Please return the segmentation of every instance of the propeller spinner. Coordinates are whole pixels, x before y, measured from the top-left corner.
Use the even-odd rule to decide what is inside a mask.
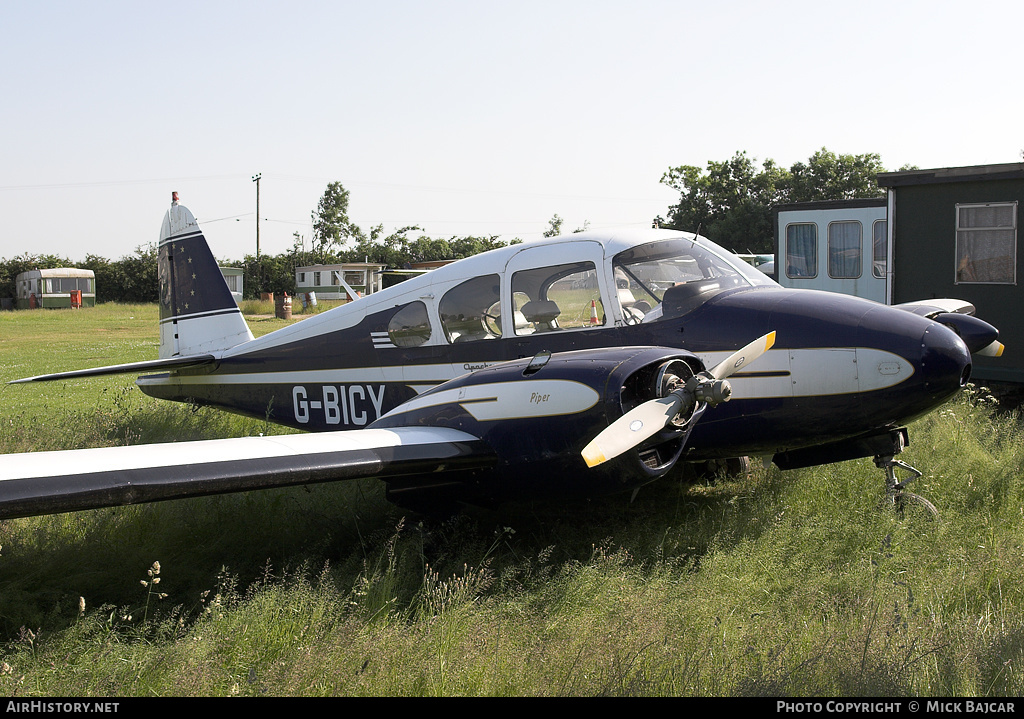
[[[643,403],[623,415],[597,435],[581,452],[588,467],[593,467],[605,462],[639,445],[662,430],[680,415],[688,415],[698,403],[714,406],[731,398],[731,388],[726,378],[748,365],[772,347],[775,341],[774,331],[750,343],[728,357],[709,371],[693,375],[682,385],[672,390],[666,395]]]

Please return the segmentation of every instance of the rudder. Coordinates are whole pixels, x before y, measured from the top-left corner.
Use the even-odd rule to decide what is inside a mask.
[[[173,193],[172,205],[164,217],[159,240],[158,265],[160,289],[160,359],[222,351],[254,339],[224,279],[219,267],[195,218],[187,208],[179,204],[177,193]]]

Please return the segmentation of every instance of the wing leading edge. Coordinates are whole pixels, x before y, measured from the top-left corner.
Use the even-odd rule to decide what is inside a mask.
[[[199,496],[370,477],[382,478],[488,467],[496,460],[490,448],[475,436],[455,429],[410,427],[216,440],[5,455],[0,470],[0,519],[29,516]]]

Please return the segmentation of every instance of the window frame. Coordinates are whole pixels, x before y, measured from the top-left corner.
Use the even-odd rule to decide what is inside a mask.
[[[957,203],[955,207],[954,262],[954,284],[989,285],[1006,285],[1013,286],[1017,285],[1017,252],[1018,230],[1018,201],[1000,201],[984,203]],[[1008,280],[989,280],[963,279],[961,274],[964,257],[961,248],[961,239],[966,240],[970,233],[983,231],[988,232],[1008,232],[1012,234],[1010,245],[1011,252],[1010,259],[1010,265],[1012,269],[1012,277]],[[997,208],[1006,207],[1011,208],[1012,216],[1011,225],[1000,225],[965,227],[961,227],[961,210],[969,210],[979,208]]]
[[[500,289],[501,278],[498,272],[471,278],[458,283],[447,289],[440,298],[437,305],[438,318],[446,341],[450,344],[500,339],[503,335],[501,328],[485,322],[491,307],[500,301],[501,294]],[[485,285],[493,282],[494,294],[488,296]]]
[[[819,248],[818,225],[816,222],[794,222],[786,224],[786,241],[785,254],[786,274],[787,278],[794,279],[815,279],[818,275],[818,253]],[[793,254],[790,250],[791,240],[790,233],[790,229],[799,226],[808,226],[813,228],[814,234],[811,244],[813,255],[809,258],[802,256],[806,260],[811,260],[805,263],[809,272],[813,270],[813,274],[792,274],[790,271],[791,267],[790,258]]]
[[[829,222],[826,230],[827,272],[830,279],[847,280],[859,279],[863,274],[863,262],[864,254],[863,250],[864,228],[862,220],[834,220]],[[859,229],[857,247],[856,274],[849,275],[839,274],[833,274],[833,240],[832,227],[838,225],[856,225]],[[842,248],[840,252],[845,251],[853,248]]]
[[[578,315],[574,316],[572,312],[578,312],[580,308],[573,302],[556,303],[560,312],[548,328],[541,322],[535,322],[524,316],[522,326],[513,323],[515,336],[525,336],[538,331],[552,330],[567,331],[596,329],[608,326],[610,321],[605,308],[599,267],[592,259],[585,259],[576,261],[522,268],[511,272],[510,281],[513,315],[523,309],[517,305],[521,296],[537,302],[553,302],[549,294],[556,285],[577,275],[590,276],[594,287],[568,290],[573,292],[593,290],[586,299],[593,301],[598,321],[589,324],[589,314],[586,322]],[[524,281],[537,279],[541,282],[531,281],[524,287]],[[531,297],[529,290],[535,290],[536,297]],[[564,316],[560,313],[568,310]]]
[[[885,279],[888,269],[888,222],[887,218],[873,220],[872,225],[872,277],[879,279]],[[882,232],[880,236],[876,236],[876,229],[880,224],[882,227]],[[881,239],[881,247],[882,253],[880,259],[878,255],[879,241]],[[875,271],[881,262],[882,274],[879,274]]]
[[[427,306],[422,300],[414,300],[397,308],[389,320],[387,332],[391,342],[395,347],[408,349],[422,346],[430,342],[433,332],[433,326]],[[424,335],[423,328],[427,329]],[[413,318],[416,322],[412,323]]]

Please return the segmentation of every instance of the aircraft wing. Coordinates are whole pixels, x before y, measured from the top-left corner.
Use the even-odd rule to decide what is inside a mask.
[[[487,444],[470,434],[450,428],[406,427],[242,438],[4,455],[0,468],[0,519],[19,517],[198,496],[369,477],[392,477],[491,466],[496,457]]]
[[[931,318],[942,313],[949,313],[971,315],[975,314],[976,308],[972,304],[962,300],[941,298],[909,302],[893,305],[894,308],[905,310],[922,316]]]
[[[153,371],[179,369],[216,363],[216,357],[211,354],[176,357],[77,370],[41,375],[9,381],[8,384],[17,384],[58,380],[115,374],[142,373]]]
[[[1000,357],[1004,350],[1004,345],[998,341],[999,332],[996,328],[975,317],[976,309],[974,305],[962,300],[943,298],[932,299],[910,302],[893,305],[898,308],[938,322],[951,328],[961,337],[972,354],[993,357]]]

